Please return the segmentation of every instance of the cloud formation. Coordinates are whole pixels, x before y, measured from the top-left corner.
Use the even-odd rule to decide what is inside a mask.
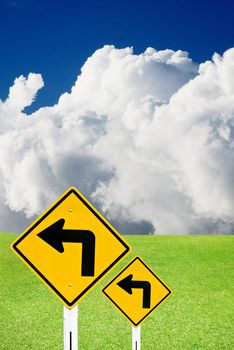
[[[112,46],[105,46],[89,57],[70,92],[62,95],[54,107],[45,107],[27,116],[23,109],[30,105],[43,85],[43,78],[38,74],[30,73],[27,78],[22,76],[16,79],[5,102],[0,100],[0,187],[2,195],[0,201],[0,214],[1,230],[21,230],[34,216],[39,214],[69,186],[76,186],[124,233],[134,233],[140,229],[142,233],[177,234],[206,233],[234,233],[234,91],[234,49],[227,50],[222,57],[215,53],[212,60],[198,66],[182,51],[148,49],[140,55],[134,55],[132,48],[118,49]]]

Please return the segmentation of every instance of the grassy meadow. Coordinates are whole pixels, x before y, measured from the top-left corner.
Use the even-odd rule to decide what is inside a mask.
[[[150,267],[172,290],[171,296],[161,305],[141,324],[141,350],[230,350],[234,349],[234,236],[124,236],[132,247],[132,252],[79,303],[79,350],[124,350],[131,349],[131,325],[101,293],[101,289],[135,256],[139,255]],[[63,305],[15,255],[8,246],[17,237],[12,233],[0,233],[0,350],[63,350]]]

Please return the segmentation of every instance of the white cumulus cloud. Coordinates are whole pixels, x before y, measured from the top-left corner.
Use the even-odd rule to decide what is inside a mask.
[[[142,233],[177,234],[206,233],[234,233],[234,97],[234,49],[227,50],[222,57],[215,53],[212,60],[198,66],[182,51],[148,49],[140,55],[135,55],[131,48],[117,49],[113,46],[105,46],[89,57],[70,92],[63,94],[56,105],[42,108],[27,116],[23,109],[33,102],[39,89],[43,87],[42,76],[30,73],[27,78],[22,76],[16,79],[5,102],[0,100],[0,187],[1,191],[0,206],[1,230],[20,230],[71,185],[76,186],[101,209],[106,216],[120,228],[121,233],[134,233],[138,230]]]

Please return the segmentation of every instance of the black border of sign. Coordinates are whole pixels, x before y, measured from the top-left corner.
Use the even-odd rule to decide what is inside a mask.
[[[102,291],[109,300],[121,311],[134,326],[138,326],[148,315],[152,313],[152,311],[162,303],[171,293],[171,291],[154,273],[142,260],[141,258],[137,256],[116,276],[115,276],[113,280],[108,283],[102,290]],[[118,305],[105,291],[105,289],[117,279],[129,266],[133,264],[135,260],[139,260],[162,285],[168,290],[168,294],[158,303],[138,322],[136,324]]]
[[[26,231],[24,235],[19,238],[19,240],[14,243],[12,247],[26,262],[50,287],[65,303],[66,305],[70,307],[76,303],[83,295],[87,293],[90,288],[99,281],[101,277],[105,275],[127,252],[129,252],[130,248],[108,224],[108,223],[104,221],[94,209],[81,197],[79,193],[74,190],[76,189],[71,189],[53,206],[31,227]],[[125,251],[111,264],[86,288],[71,302],[70,302],[54,287],[40,271],[36,268],[18,248],[17,245],[37,226],[57,207],[72,193],[74,193],[78,198],[96,217],[121,243],[125,247]]]

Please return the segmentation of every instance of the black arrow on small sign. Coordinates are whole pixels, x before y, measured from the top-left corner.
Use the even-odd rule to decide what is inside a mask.
[[[81,276],[94,276],[95,254],[95,236],[93,232],[89,230],[85,230],[63,229],[65,221],[64,219],[60,219],[39,233],[38,236],[53,248],[57,250],[60,254],[64,252],[64,248],[63,243],[82,243],[82,267]]]
[[[147,281],[134,281],[132,280],[133,276],[133,274],[131,274],[129,275],[117,283],[117,285],[127,292],[128,294],[132,294],[132,288],[139,288],[143,289],[143,303],[142,307],[145,308],[150,308],[151,290],[151,284]]]

